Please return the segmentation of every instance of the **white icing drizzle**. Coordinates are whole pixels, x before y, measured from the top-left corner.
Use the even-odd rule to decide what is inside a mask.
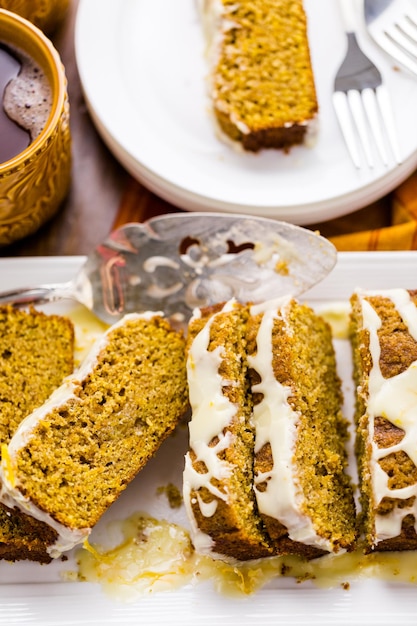
[[[232,469],[229,463],[220,459],[218,453],[230,446],[232,435],[229,431],[223,433],[236,413],[237,408],[222,392],[223,386],[233,384],[221,377],[218,371],[223,358],[221,346],[209,352],[210,329],[217,316],[223,312],[232,310],[235,305],[235,300],[231,299],[219,313],[213,315],[194,339],[190,349],[187,361],[187,368],[189,387],[189,396],[192,413],[192,418],[189,425],[190,447],[194,452],[198,461],[203,461],[207,469],[207,473],[199,473],[194,469],[189,452],[186,454],[183,485],[184,500],[191,526],[193,543],[199,553],[212,553],[213,540],[199,529],[192,510],[192,493],[204,487],[213,495],[212,503],[204,504],[198,495],[197,500],[202,515],[208,517],[214,516],[217,508],[217,498],[227,502],[228,494],[220,490],[211,483],[212,479],[221,480],[229,475]],[[215,436],[219,442],[214,446],[208,446]],[[191,321],[200,316],[200,312],[196,311]]]
[[[380,347],[378,332],[382,322],[372,305],[364,298],[375,296],[382,296],[391,300],[413,338],[417,341],[417,310],[406,289],[393,289],[376,292],[357,290],[362,309],[363,326],[369,333],[369,347],[372,360],[372,367],[369,374],[368,393],[369,444],[371,448],[370,469],[374,502],[376,508],[384,498],[406,499],[415,496],[414,503],[406,508],[395,507],[388,515],[375,514],[375,544],[386,539],[398,536],[401,532],[402,522],[405,516],[411,514],[417,519],[417,483],[401,489],[389,489],[388,484],[388,476],[377,462],[389,454],[402,450],[406,453],[417,467],[417,362],[413,362],[404,372],[388,379],[383,378],[380,367]],[[374,440],[374,422],[377,416],[382,416],[404,431],[404,436],[400,443],[386,448],[379,448]],[[417,531],[417,521],[415,525]]]
[[[222,0],[198,0],[197,3],[201,21],[207,46],[206,53],[208,63],[211,69],[214,69],[220,60],[221,50],[224,39],[224,33],[234,28],[238,27],[238,23],[229,17],[236,9],[238,5],[230,5],[226,7]]]
[[[255,452],[259,451],[265,444],[270,443],[273,460],[273,466],[270,472],[258,473],[255,477],[254,486],[259,512],[280,521],[287,529],[289,536],[292,540],[319,547],[329,551],[332,549],[330,542],[317,534],[310,518],[300,511],[304,496],[297,486],[296,469],[293,459],[293,451],[296,444],[297,424],[300,416],[289,404],[288,399],[292,392],[291,388],[283,385],[276,380],[273,369],[272,333],[275,319],[280,319],[286,324],[286,314],[292,298],[287,298],[279,302],[271,302],[266,305],[251,307],[251,315],[263,314],[256,340],[257,344],[257,354],[248,357],[248,363],[260,376],[260,382],[252,387],[252,391],[263,394],[262,401],[253,407],[253,422],[255,429]],[[266,482],[265,490],[260,491],[257,486]],[[286,325],[286,332],[291,332],[290,325]]]
[[[64,405],[70,400],[76,399],[75,391],[81,382],[95,367],[99,354],[106,346],[109,340],[109,336],[114,330],[132,320],[142,318],[148,320],[157,315],[162,317],[163,313],[148,312],[141,314],[128,314],[108,329],[94,344],[77,371],[66,378],[61,386],[55,390],[44,404],[35,410],[22,421],[8,445],[8,454],[12,467],[20,449],[24,448],[30,440],[38,424],[54,409]],[[90,534],[92,528],[70,528],[58,522],[53,516],[53,512],[49,513],[35,505],[29,498],[24,496],[20,490],[18,474],[16,478],[16,485],[14,486],[8,471],[8,460],[3,457],[0,464],[0,480],[1,484],[0,501],[10,508],[16,507],[25,513],[52,527],[58,534],[57,541],[46,549],[52,558],[56,558],[80,543]]]
[[[255,429],[255,451],[260,450],[265,443],[270,442],[275,466],[266,474],[257,474],[254,487],[259,511],[277,519],[286,526],[292,539],[328,550],[332,549],[329,541],[317,535],[310,518],[301,512],[302,495],[296,485],[294,464],[292,459],[296,435],[296,426],[299,416],[287,402],[292,390],[276,381],[272,367],[272,331],[274,319],[281,317],[285,320],[285,311],[292,297],[284,297],[251,307],[251,315],[264,314],[257,338],[257,354],[248,358],[248,364],[258,372],[262,379],[251,391],[263,393],[263,401],[254,407],[253,422]],[[189,453],[186,454],[183,487],[184,500],[191,526],[193,543],[198,552],[212,554],[213,540],[199,529],[192,508],[197,502],[202,516],[210,517],[216,513],[217,497],[227,502],[227,494],[218,490],[211,482],[212,478],[222,479],[230,473],[231,466],[218,458],[218,452],[230,444],[230,432],[223,436],[223,431],[238,410],[222,393],[222,387],[232,383],[221,378],[218,371],[222,360],[221,347],[209,352],[210,326],[221,312],[211,317],[192,342],[187,363],[192,418],[190,422],[190,445],[199,461],[204,461],[208,471],[202,475],[195,470]],[[210,504],[204,503],[198,495],[192,497],[192,492],[196,493],[204,486],[215,496]],[[258,491],[256,486],[265,481],[268,485],[265,492]],[[231,310],[236,301],[230,300],[221,311]],[[214,437],[220,438],[216,446],[208,447]],[[193,317],[201,315],[198,310]]]

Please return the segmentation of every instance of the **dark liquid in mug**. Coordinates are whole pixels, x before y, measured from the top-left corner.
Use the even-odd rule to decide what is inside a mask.
[[[0,102],[3,104],[0,107],[0,163],[9,160],[24,150],[30,144],[30,133],[10,118],[5,111],[3,106],[4,94],[7,84],[19,74],[21,67],[21,63],[12,53],[7,47],[0,44]]]
[[[0,163],[18,154],[39,136],[45,127],[51,114],[53,98],[49,80],[40,65],[25,52],[19,48],[8,44],[0,43],[0,108],[3,116],[0,121],[0,150],[5,152],[0,154]]]

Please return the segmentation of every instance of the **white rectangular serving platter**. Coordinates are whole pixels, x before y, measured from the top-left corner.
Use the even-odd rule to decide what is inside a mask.
[[[105,595],[98,584],[64,581],[60,572],[74,569],[72,557],[66,563],[56,562],[46,566],[25,562],[12,564],[0,561],[0,625],[29,624],[39,626],[100,625],[113,624],[123,626],[127,624],[201,626],[217,623],[243,626],[256,623],[264,625],[286,624],[312,626],[359,624],[364,625],[417,625],[417,586],[410,584],[396,583],[374,579],[354,579],[349,589],[342,589],[339,584],[332,588],[320,589],[309,583],[298,584],[291,579],[276,579],[251,596],[232,598],[219,594],[208,584],[189,586],[170,592],[145,595],[132,603],[118,602]],[[324,281],[309,291],[302,299],[316,307],[347,300],[356,287],[373,289],[398,287],[417,288],[417,252],[368,252],[364,253],[339,253],[337,266]],[[156,493],[157,487],[172,482],[180,486],[184,453],[187,445],[185,428],[183,434],[172,438],[163,444],[157,455],[141,473],[103,518],[102,529],[110,519],[123,519],[134,512],[143,511],[158,518],[166,516],[170,521],[186,525],[183,511],[172,511]],[[0,289],[5,290],[24,286],[68,281],[84,261],[84,257],[37,257],[39,258],[0,259]],[[71,312],[76,305],[68,302],[46,306],[47,311]],[[349,379],[350,365],[342,362],[341,372],[348,395],[353,391]],[[347,400],[346,410],[351,410],[351,399]]]

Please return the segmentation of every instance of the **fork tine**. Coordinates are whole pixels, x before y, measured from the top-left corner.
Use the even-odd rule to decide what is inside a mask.
[[[404,17],[394,24],[392,28],[386,31],[386,36],[402,49],[415,58],[417,58],[417,28],[413,24]]]
[[[338,91],[333,93],[333,103],[342,133],[351,158],[356,168],[360,169],[362,165],[361,148],[365,156],[368,166],[374,168],[374,163],[365,114],[360,92],[356,90],[349,90],[348,93]]]
[[[361,159],[356,140],[356,134],[346,94],[341,91],[335,91],[332,96],[334,108],[349,154],[356,168],[361,169]]]
[[[408,36],[413,43],[417,45],[417,11],[415,12],[411,10],[401,18],[398,23],[399,28]]]
[[[402,164],[402,159],[398,142],[398,138],[395,126],[394,117],[389,96],[388,91],[385,85],[380,85],[375,91],[381,115],[387,135],[391,150],[397,164]]]
[[[352,0],[341,0],[341,6],[346,22],[347,49],[344,58],[335,75],[333,90],[333,104],[348,151],[354,164],[357,168],[361,168],[363,155],[367,164],[371,168],[375,167],[374,152],[379,155],[383,164],[389,166],[391,152],[397,164],[401,163],[392,113],[390,107],[389,97],[384,86],[384,80],[378,68],[373,62],[363,51],[358,42],[352,19]]]
[[[409,53],[406,52],[390,37],[388,32],[384,32],[382,36],[378,37],[375,37],[376,40],[384,50],[405,67],[413,74],[417,74],[417,58],[412,58]]]
[[[397,164],[402,163],[390,100],[385,86],[381,85],[377,89],[367,88],[361,91],[351,90],[346,94],[340,91],[333,94],[333,104],[348,150],[355,167],[360,168],[362,164],[357,138],[358,138],[366,159],[367,164],[371,168],[375,166],[372,150],[368,124],[371,130],[371,136],[375,142],[379,154],[384,165],[389,165],[388,146]],[[384,128],[386,133],[386,140],[384,134]]]
[[[367,124],[367,119],[365,113],[364,104],[360,92],[356,90],[349,90],[347,95],[353,119],[355,123],[358,135],[365,155],[368,166],[372,168],[374,167],[374,162]]]
[[[412,38],[416,39],[417,35],[417,9],[415,8],[411,5],[410,4],[407,8],[407,13],[405,14],[405,18],[409,27],[409,28],[414,30],[414,35],[411,35]],[[408,27],[407,30],[408,32]]]
[[[412,73],[417,75],[417,10],[412,6],[408,4],[406,13],[402,13],[400,17],[392,19],[392,23],[373,32],[373,37],[385,51],[398,61]]]
[[[367,88],[362,91],[362,101],[372,133],[376,145],[382,161],[384,165],[388,165],[388,155],[386,150],[381,122],[382,115],[377,98],[376,91],[371,88]]]

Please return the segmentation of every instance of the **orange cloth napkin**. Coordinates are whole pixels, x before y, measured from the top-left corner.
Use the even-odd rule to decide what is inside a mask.
[[[374,204],[344,218],[345,228],[346,224],[355,225],[355,232],[349,232],[348,226],[344,233],[330,234],[330,238],[338,250],[351,251],[357,251],[378,250],[382,251],[397,250],[417,250],[417,172],[415,172],[390,194]],[[329,227],[325,225],[323,231]]]
[[[322,235],[330,239],[339,251],[412,250],[417,250],[417,171],[391,193],[371,205],[347,215],[324,223],[308,225],[311,229],[320,231]],[[112,228],[116,228],[128,222],[137,221],[141,222],[160,214],[179,211],[176,207],[155,195],[134,179],[129,176],[126,187]]]

